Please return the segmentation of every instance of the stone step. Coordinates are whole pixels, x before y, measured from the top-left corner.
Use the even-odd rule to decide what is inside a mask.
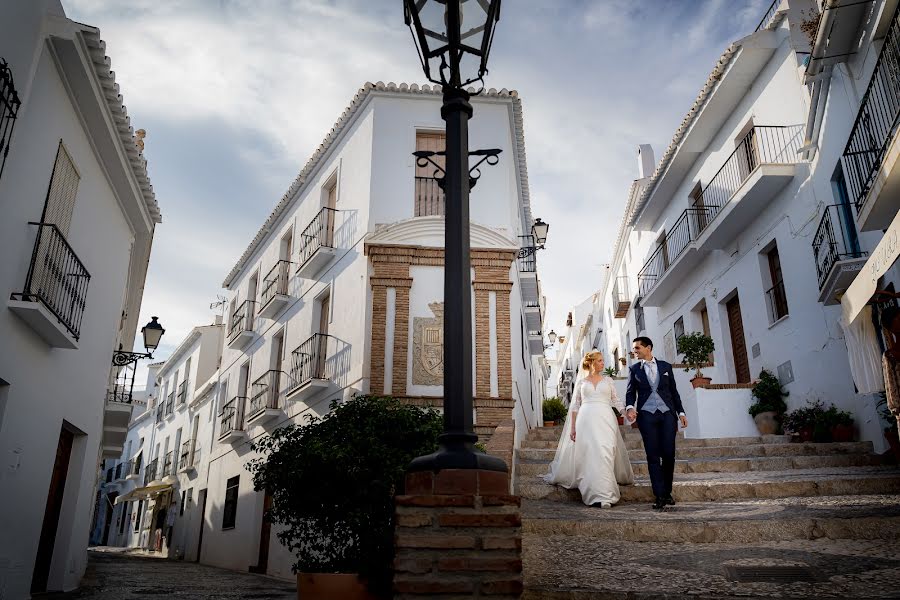
[[[744,446],[766,444],[790,444],[790,436],[782,435],[768,435],[764,436],[723,438],[685,439],[678,439],[675,446],[680,450],[686,448],[715,447],[724,446]],[[526,439],[521,442],[521,449],[556,449],[559,440],[530,440]],[[630,450],[638,450],[643,449],[642,441],[639,436],[625,439],[626,448]]]
[[[543,427],[530,430],[525,439],[534,440],[558,440],[562,431],[562,427]],[[627,426],[619,427],[623,437],[640,439],[640,433],[638,429]],[[684,438],[684,431],[678,431],[677,436],[680,440]]]
[[[523,535],[524,600],[644,600],[657,599],[728,600],[737,598],[826,599],[867,599],[896,597],[896,574],[900,564],[897,554],[884,540],[822,539],[756,543],[697,543],[643,542],[599,539],[589,536],[553,536]],[[737,569],[751,567],[807,567],[809,576],[808,581],[785,574],[781,577],[743,576]]]
[[[900,468],[880,466],[876,467],[832,467],[813,469],[795,469],[788,471],[755,471],[740,473],[676,474],[673,495],[678,502],[714,502],[737,499],[762,499],[869,494],[900,494]],[[516,479],[516,493],[526,499],[543,499],[563,502],[580,501],[580,494],[577,489],[569,490],[545,483],[537,477],[527,477],[520,474]],[[622,502],[653,502],[653,494],[647,477],[637,476],[635,485],[620,487]]]
[[[676,460],[675,472],[681,474],[708,473],[736,473],[754,471],[784,471],[792,469],[812,469],[834,467],[849,467],[876,466],[884,464],[882,458],[876,455],[852,454],[843,455],[741,458]],[[520,461],[517,466],[517,476],[525,478],[530,476],[535,477],[547,472],[549,461]],[[636,476],[648,476],[648,466],[646,460],[632,460],[632,468]]]
[[[661,511],[654,511],[647,503],[621,504],[610,509],[601,509],[573,503],[565,504],[544,500],[522,500],[522,535],[551,536],[555,535],[588,536],[595,539],[644,542],[701,543],[751,543],[821,539],[900,540],[900,496],[858,496],[854,495],[736,501],[717,503],[680,503]]]

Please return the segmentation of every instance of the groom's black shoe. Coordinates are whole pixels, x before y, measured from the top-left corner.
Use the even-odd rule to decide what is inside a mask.
[[[667,497],[665,497],[663,501],[664,501],[665,505],[674,506],[676,503],[674,499],[670,493]]]
[[[663,498],[659,497],[656,497],[652,507],[655,510],[661,510],[666,506],[666,502]]]

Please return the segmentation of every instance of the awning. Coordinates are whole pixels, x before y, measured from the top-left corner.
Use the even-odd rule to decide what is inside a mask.
[[[852,323],[871,299],[877,288],[877,282],[891,267],[900,255],[900,213],[898,213],[884,235],[880,242],[841,299],[843,320],[848,324]]]
[[[159,484],[137,488],[126,494],[117,497],[114,504],[119,504],[122,502],[148,499],[164,492],[172,489],[172,485],[168,484]]]

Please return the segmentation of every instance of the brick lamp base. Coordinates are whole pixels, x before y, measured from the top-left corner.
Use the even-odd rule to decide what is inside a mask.
[[[417,599],[435,596],[446,598],[489,598],[500,600],[519,598],[522,592],[521,532],[520,497],[509,495],[509,475],[499,471],[447,469],[436,472],[413,472],[406,475],[406,495],[397,497],[394,592],[397,599]]]

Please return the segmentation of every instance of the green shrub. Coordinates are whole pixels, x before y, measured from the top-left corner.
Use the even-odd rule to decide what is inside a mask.
[[[685,369],[686,373],[692,369],[696,371],[695,377],[702,377],[701,366],[709,361],[709,356],[715,349],[714,339],[700,332],[694,332],[692,333],[683,335],[678,339],[677,346],[677,352],[684,355],[684,362],[687,366]]]
[[[749,411],[750,415],[754,417],[763,412],[776,412],[779,418],[787,412],[787,406],[784,400],[790,393],[784,391],[777,377],[769,371],[764,369],[760,374],[759,379],[754,385],[751,392],[756,402],[750,406]]]
[[[568,412],[565,406],[558,397],[552,397],[544,400],[542,408],[543,416],[543,420],[557,422],[564,420],[566,417]]]
[[[252,449],[262,455],[248,463],[255,489],[269,491],[273,502],[267,517],[278,526],[277,538],[298,558],[292,567],[296,572],[325,573],[358,573],[368,581],[371,590],[378,595],[389,595],[393,556],[394,496],[403,493],[405,472],[413,458],[435,452],[443,429],[442,418],[435,410],[405,405],[390,397],[359,396],[343,404],[332,403],[330,412],[321,418],[308,415],[305,424],[282,427],[252,444]]]

